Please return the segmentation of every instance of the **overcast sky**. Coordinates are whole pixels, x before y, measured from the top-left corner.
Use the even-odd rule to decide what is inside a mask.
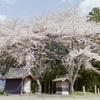
[[[0,0],[0,19],[2,19],[6,18],[19,16],[24,18],[27,19],[30,17],[28,16],[32,16],[34,12],[40,12],[46,10],[46,11],[50,10],[51,11],[59,9],[65,6],[69,6],[74,4],[79,3],[79,5],[82,9],[83,7],[83,12],[86,13],[92,9],[94,7],[100,7],[100,0]]]

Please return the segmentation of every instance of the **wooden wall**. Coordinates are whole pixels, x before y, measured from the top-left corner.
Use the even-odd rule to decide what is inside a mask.
[[[67,94],[65,95],[69,94],[69,81],[67,80],[63,82],[62,81],[56,82],[56,93],[59,94]]]

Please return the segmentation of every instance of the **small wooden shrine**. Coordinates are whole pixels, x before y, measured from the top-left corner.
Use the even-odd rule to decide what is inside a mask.
[[[5,83],[5,93],[6,95],[13,94],[20,94],[27,93],[31,93],[31,80],[36,80],[36,78],[35,78],[30,70],[26,70],[22,68],[10,68],[9,72],[7,73],[3,76],[2,75],[0,79],[3,80],[7,81]]]
[[[69,77],[65,76],[61,77],[55,77],[57,78],[52,81],[55,82],[56,82],[56,94],[68,95],[69,93]]]

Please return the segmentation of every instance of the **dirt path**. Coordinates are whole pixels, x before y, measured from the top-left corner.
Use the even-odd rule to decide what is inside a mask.
[[[0,96],[0,100],[100,100],[100,96],[96,96],[98,97],[94,96],[90,97],[86,96],[74,96],[70,97],[72,96],[67,97],[63,96],[52,96],[38,95],[33,95],[31,96]]]

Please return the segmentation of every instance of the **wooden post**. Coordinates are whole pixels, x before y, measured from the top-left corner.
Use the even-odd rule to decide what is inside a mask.
[[[85,86],[83,86],[83,93],[85,96]]]
[[[95,84],[95,96],[97,93],[97,86]]]
[[[99,87],[98,89],[98,96],[99,94]]]

